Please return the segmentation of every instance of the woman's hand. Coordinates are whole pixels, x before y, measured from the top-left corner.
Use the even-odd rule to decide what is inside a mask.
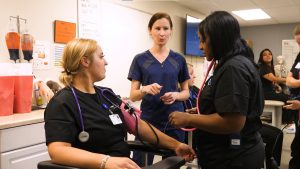
[[[179,93],[177,92],[168,92],[166,93],[162,96],[160,98],[164,103],[165,104],[169,105],[173,103],[177,100],[178,96]]]
[[[186,112],[190,114],[198,114],[196,107],[190,109],[186,109]]]
[[[295,110],[299,110],[300,108],[300,101],[298,100],[288,100],[287,102],[288,104],[283,106],[283,108]]]
[[[196,156],[194,150],[189,146],[185,144],[181,143],[180,142],[179,146],[176,147],[175,151],[178,156],[180,156],[186,160],[184,161],[188,161],[186,162],[192,161],[195,157]]]
[[[46,98],[47,104],[50,100],[54,95],[54,94],[50,88],[43,82],[38,82],[39,94],[41,96]]]
[[[189,123],[189,119],[191,116],[192,115],[187,113],[181,112],[176,111],[172,113],[169,116],[169,121],[170,125],[174,126],[175,128],[179,128],[183,127],[190,126]]]
[[[135,162],[128,158],[124,157],[110,157],[107,161],[105,167],[105,169],[140,169],[140,168]]]
[[[141,88],[141,92],[146,94],[155,95],[159,94],[162,87],[162,86],[156,83],[152,83],[154,84],[149,84],[151,85],[144,86]]]

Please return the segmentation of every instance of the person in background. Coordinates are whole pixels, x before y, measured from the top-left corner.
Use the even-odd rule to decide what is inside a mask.
[[[174,111],[184,111],[182,101],[188,99],[189,95],[188,81],[189,77],[188,71],[185,58],[180,54],[168,48],[167,44],[172,33],[173,25],[170,16],[166,13],[159,12],[154,14],[151,18],[148,24],[148,28],[149,34],[153,41],[153,45],[150,49],[135,56],[131,64],[128,76],[128,78],[131,82],[130,100],[135,101],[142,100],[141,105],[142,114],[141,115],[141,119],[145,120],[163,132],[181,142],[184,142],[185,132],[179,129],[176,129],[168,124],[168,115]],[[135,152],[133,154],[133,159],[141,166],[143,166],[142,156],[141,152]],[[153,155],[148,155],[148,165],[152,164],[153,159]],[[178,84],[180,84],[180,93],[179,91]]]
[[[54,95],[54,93],[44,82],[44,81],[39,80],[35,79],[33,83],[33,105],[43,107],[41,108],[45,108],[47,104]]]
[[[295,100],[300,100],[299,98],[300,94],[300,80],[299,76],[300,68],[300,52],[299,52],[289,73],[286,82],[287,86],[290,87],[290,91],[292,100],[287,102],[291,105],[284,106],[288,109],[292,109],[294,110],[298,109],[299,102]],[[300,131],[298,121],[299,119],[297,119],[296,127],[296,131],[294,139],[291,145],[291,155],[292,157],[289,163],[289,169],[296,169],[300,168]],[[296,41],[300,49],[300,24],[298,24],[294,29],[293,33]],[[299,114],[295,113],[298,117],[299,118]]]
[[[187,100],[183,101],[184,103],[184,110],[188,110],[196,107],[196,103],[197,97],[199,90],[199,88],[198,87],[194,85],[196,77],[193,67],[193,65],[189,63],[187,63],[188,70],[190,78],[188,81],[188,84],[190,96]]]
[[[285,103],[288,100],[289,96],[285,94],[281,93],[283,92],[277,93],[275,90],[276,87],[281,88],[278,84],[285,84],[286,80],[286,78],[280,77],[276,77],[275,75],[273,59],[273,55],[270,49],[264,49],[260,52],[260,56],[258,61],[259,69],[260,74],[263,87],[264,95],[264,99],[267,100],[274,100],[281,101]],[[289,133],[295,133],[295,127],[293,123],[295,119],[295,114],[292,110],[283,109],[282,112],[282,123],[285,124],[290,124],[290,126],[286,131]]]
[[[281,160],[282,148],[283,138],[283,134],[282,130],[278,129],[278,128],[267,124],[263,124],[261,129],[259,131],[263,140],[263,141],[265,144],[265,149],[266,165],[266,169],[276,169],[280,166]]]
[[[241,38],[240,29],[238,22],[232,15],[225,11],[215,11],[204,19],[199,25],[200,41],[200,49],[203,49],[206,57],[208,61],[215,60],[219,61],[214,70],[213,76],[207,80],[198,100],[198,109],[201,115],[178,112],[173,112],[169,117],[170,124],[177,128],[182,127],[189,126],[197,128],[196,133],[196,142],[198,163],[201,169],[259,169],[263,166],[264,158],[264,145],[261,137],[259,131],[262,125],[260,118],[264,104],[262,86],[251,49],[247,45],[245,41]]]
[[[62,87],[56,82],[52,80],[50,80],[46,82],[46,85],[51,89],[54,94],[58,92],[58,91],[62,89]]]
[[[140,167],[129,158],[130,152],[128,145],[124,140],[127,134],[125,127],[126,120],[120,109],[111,109],[112,106],[118,106],[117,99],[111,95],[104,95],[104,89],[113,95],[112,89],[93,85],[96,82],[105,79],[105,67],[107,63],[101,48],[95,40],[85,39],[73,39],[66,45],[63,53],[62,62],[63,71],[60,76],[61,82],[66,86],[57,93],[50,101],[46,108],[44,117],[45,123],[46,142],[49,154],[54,163],[80,168],[109,169],[139,169]],[[152,126],[152,128],[158,136],[159,140],[159,147],[162,147],[173,150],[188,161],[194,159],[194,152],[190,147],[164,134]],[[141,139],[153,144],[157,141],[154,133],[149,126],[142,120],[137,120],[137,130],[132,133],[139,134]]]

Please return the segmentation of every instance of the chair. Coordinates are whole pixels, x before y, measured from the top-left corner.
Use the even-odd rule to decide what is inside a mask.
[[[176,156],[171,156],[173,157],[169,157],[150,166],[146,166],[142,168],[144,169],[177,169],[185,164],[185,160],[183,158]],[[175,153],[173,151],[165,149],[155,149],[148,146],[144,146],[141,142],[137,141],[127,141],[127,142],[131,151],[132,150],[142,151],[146,153],[145,158],[147,158],[147,153],[149,153],[159,155],[175,155]],[[38,163],[38,169],[78,169],[78,168],[67,166],[55,164],[50,160],[46,160],[48,161],[43,161]]]
[[[185,160],[183,158],[176,156],[171,156],[173,157],[169,157],[150,166],[143,167],[142,169],[176,169],[184,165],[185,164]],[[60,165],[52,163],[52,161],[50,160],[46,161],[39,162],[37,168],[40,169],[80,169],[78,168],[68,166]]]

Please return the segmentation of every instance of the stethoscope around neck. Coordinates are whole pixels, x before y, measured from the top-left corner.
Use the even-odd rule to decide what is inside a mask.
[[[200,106],[199,102],[200,100],[200,96],[204,87],[208,76],[210,72],[213,67],[214,63],[215,65],[215,61],[213,58],[209,66],[207,71],[203,82],[202,83],[201,88],[200,88],[197,96],[196,105],[196,109],[198,114],[202,114],[200,112],[199,106]],[[196,128],[180,128],[184,131],[192,131],[196,130]]]
[[[73,96],[74,96],[77,107],[79,114],[80,121],[81,131],[78,136],[79,141],[83,143],[88,141],[89,139],[89,134],[86,130],[85,132],[85,127],[83,121],[83,116],[79,102],[78,98],[73,87],[71,85],[70,87],[72,91]],[[119,106],[111,101],[108,97],[106,97],[104,93],[107,92],[110,94],[115,96],[116,97],[117,97],[114,93],[107,89],[102,89],[95,87],[96,94],[98,95],[97,90],[100,90],[100,93],[106,101],[108,101],[112,106],[110,107],[114,108],[118,108]],[[103,104],[105,109],[110,109],[104,104]]]

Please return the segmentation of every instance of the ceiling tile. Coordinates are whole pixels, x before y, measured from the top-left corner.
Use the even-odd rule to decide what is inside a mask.
[[[289,6],[295,4],[292,0],[252,0],[255,4],[263,8],[269,8],[278,7]]]
[[[223,0],[211,0],[211,2],[217,4],[215,5],[223,9],[224,10],[231,11],[235,10],[252,9],[257,8],[257,5],[256,4],[249,0],[226,0],[226,4],[225,2],[224,4],[225,1]]]

